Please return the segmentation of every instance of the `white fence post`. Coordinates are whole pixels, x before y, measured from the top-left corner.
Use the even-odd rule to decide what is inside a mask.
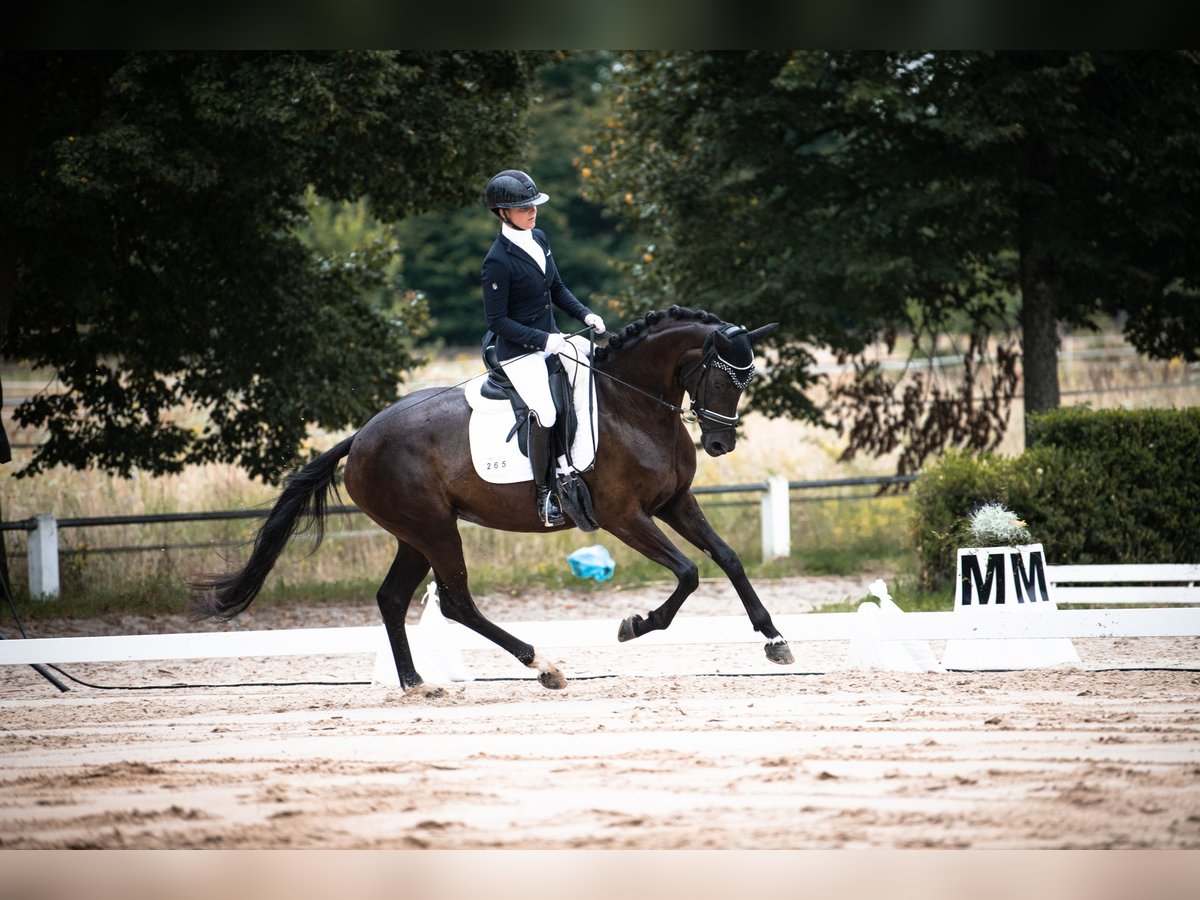
[[[764,561],[790,556],[790,531],[789,482],[785,476],[774,476],[767,479],[767,489],[762,499],[762,552]]]
[[[57,523],[53,514],[39,514],[35,517],[37,525],[28,535],[28,575],[30,595],[35,599],[50,599],[58,597],[60,592],[58,547],[57,538]]]

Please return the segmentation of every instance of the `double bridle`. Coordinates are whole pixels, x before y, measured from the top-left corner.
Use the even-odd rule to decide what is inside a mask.
[[[709,369],[715,368],[725,372],[740,390],[744,390],[752,380],[755,370],[753,360],[746,366],[737,366],[720,356],[716,346],[716,336],[718,332],[729,341],[748,332],[744,327],[731,324],[709,334],[703,345],[701,360],[680,378],[684,388],[693,377],[697,377],[696,388],[692,395],[690,410],[694,421],[699,421],[702,432],[734,428],[740,419],[736,410],[731,417],[706,408],[705,399]],[[713,424],[716,428],[706,429],[706,424]]]
[[[726,416],[708,409],[705,405],[708,369],[716,368],[725,372],[739,389],[744,390],[752,379],[755,369],[753,362],[744,366],[737,366],[720,356],[716,348],[715,336],[718,332],[714,331],[707,336],[702,347],[702,358],[679,379],[685,390],[692,395],[692,402],[687,409],[676,405],[639,387],[580,360],[581,364],[614,382],[641,394],[681,416],[689,423],[699,422],[703,434],[736,427],[740,415]],[[729,339],[748,333],[746,328],[728,323],[719,330],[722,335]],[[695,393],[687,389],[687,382],[697,375],[699,379]],[[593,349],[588,358],[594,358],[594,348],[595,334],[590,332]],[[712,423],[712,428],[705,427]]]

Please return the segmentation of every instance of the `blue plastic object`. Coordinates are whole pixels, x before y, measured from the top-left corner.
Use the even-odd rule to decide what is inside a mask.
[[[605,547],[598,545],[592,545],[577,550],[568,555],[567,560],[573,574],[578,577],[587,578],[592,578],[598,582],[607,580],[613,576],[615,569],[615,562]]]

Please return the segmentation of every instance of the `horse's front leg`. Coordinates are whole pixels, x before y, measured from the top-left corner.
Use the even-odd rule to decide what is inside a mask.
[[[786,641],[774,626],[770,616],[750,582],[738,555],[715,531],[704,515],[693,494],[688,490],[657,514],[661,519],[714,560],[727,576],[737,592],[754,628],[768,639],[765,648],[766,657],[773,662],[786,665],[794,662],[794,657]]]
[[[666,602],[645,616],[636,614],[623,620],[618,629],[618,641],[627,641],[652,631],[666,629],[687,597],[695,591],[699,583],[699,574],[697,566],[675,547],[649,516],[639,512],[624,519],[619,526],[606,523],[605,528],[623,542],[646,557],[670,570],[677,577],[677,586]]]

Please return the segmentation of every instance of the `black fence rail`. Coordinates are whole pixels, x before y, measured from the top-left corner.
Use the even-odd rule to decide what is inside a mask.
[[[790,556],[790,494],[800,492],[799,502],[816,502],[872,499],[881,496],[887,490],[907,487],[918,479],[917,475],[871,476],[795,481],[776,476],[760,482],[692,487],[693,493],[703,496],[762,494],[757,500],[735,500],[714,505],[762,505],[762,550],[764,559]],[[15,547],[8,548],[12,557],[27,556],[29,566],[30,595],[51,597],[58,595],[58,530],[179,523],[212,522],[265,518],[270,512],[269,505],[258,508],[234,510],[56,518],[49,514],[0,523],[0,532],[24,532],[27,536],[25,552]],[[111,554],[228,547],[244,544],[241,540],[188,543],[164,543],[86,547],[87,554]],[[354,515],[362,512],[356,505],[327,506],[328,513]],[[857,489],[864,489],[852,494],[815,493],[832,490]],[[355,532],[342,535],[371,533]]]
[[[58,529],[230,520],[264,518],[271,512],[267,506],[262,508],[238,510],[59,518],[55,520]],[[788,481],[788,491],[854,487],[871,487],[880,488],[910,485],[918,479],[917,475],[898,476],[869,476],[849,478],[799,481]],[[745,493],[761,493],[767,490],[767,481],[732,485],[694,486],[691,491],[697,495],[715,495]],[[22,531],[29,532],[38,529],[39,520],[36,516],[23,519],[0,522],[0,532]],[[869,499],[879,496],[878,491],[852,495],[804,496],[803,501],[816,502],[833,499]],[[327,506],[327,512],[331,514],[354,514],[362,512],[356,505]],[[99,548],[93,548],[91,552],[98,552]]]

